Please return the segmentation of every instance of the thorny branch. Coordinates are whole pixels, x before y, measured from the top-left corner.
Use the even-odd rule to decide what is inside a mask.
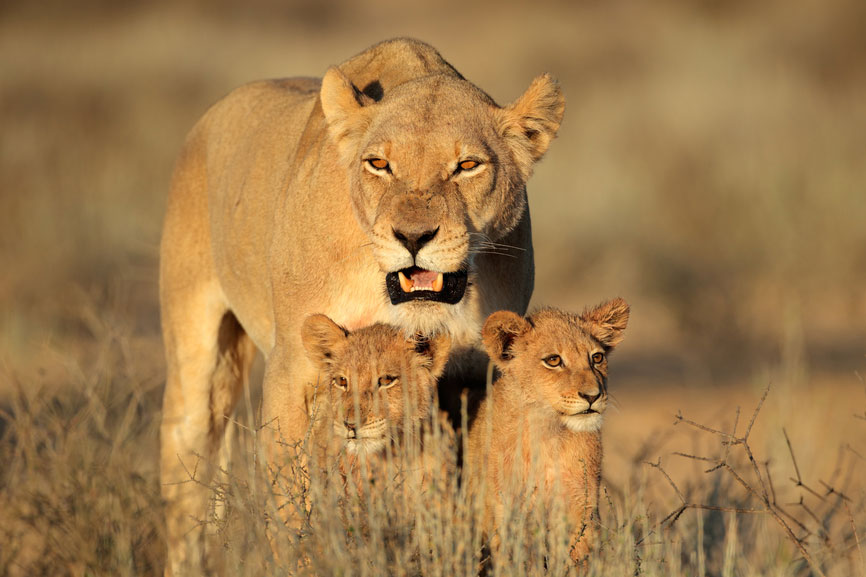
[[[749,443],[749,437],[770,389],[768,385],[758,403],[742,436],[737,435],[740,411],[737,407],[733,429],[731,433],[710,427],[687,418],[679,411],[674,424],[684,423],[696,429],[719,437],[724,450],[722,458],[716,458],[677,452],[676,455],[694,460],[714,464],[704,472],[709,473],[722,469],[726,470],[736,482],[744,488],[746,492],[760,503],[759,507],[751,508],[723,506],[689,502],[667,472],[662,467],[660,461],[647,464],[660,471],[679,498],[681,505],[659,522],[659,526],[667,523],[670,528],[686,510],[691,509],[719,511],[747,514],[768,514],[779,526],[787,537],[796,547],[815,574],[824,577],[824,572],[806,548],[804,539],[813,533],[802,523],[783,509],[777,502],[775,489],[766,462],[763,474]],[[756,481],[750,482],[736,471],[729,461],[731,448],[735,446],[741,446],[749,461]],[[787,432],[782,429],[790,452],[796,476],[791,478],[795,485],[824,501],[825,498],[803,483],[802,479]],[[823,533],[823,525],[815,514],[806,506],[801,496],[800,502],[796,504],[804,509],[809,516],[817,521]],[[835,494],[841,498],[842,494],[823,482],[827,490],[827,495]],[[804,538],[797,537],[792,529],[792,525],[806,533]]]

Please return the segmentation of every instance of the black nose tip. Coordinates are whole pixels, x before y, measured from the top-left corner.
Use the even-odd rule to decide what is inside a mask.
[[[409,251],[414,259],[420,249],[434,238],[438,234],[439,227],[432,230],[423,231],[419,232],[415,231],[401,231],[392,229],[395,238]]]
[[[354,432],[356,427],[354,422],[346,421],[344,421],[344,425],[347,430],[351,432]]]
[[[594,402],[601,396],[601,393],[591,394],[580,392],[579,396],[587,401],[590,407],[591,407]]]

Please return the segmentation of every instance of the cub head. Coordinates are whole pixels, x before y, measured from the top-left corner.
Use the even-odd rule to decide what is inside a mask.
[[[341,163],[348,171],[353,209],[360,224],[369,237],[391,302],[402,311],[394,316],[405,329],[435,332],[472,286],[473,258],[515,228],[526,210],[525,184],[535,162],[541,158],[558,130],[564,111],[564,99],[556,82],[548,74],[537,77],[524,94],[509,106],[499,107],[489,96],[454,72],[426,75],[398,85],[375,100],[357,89],[338,68],[330,68],[322,80],[320,100],[330,136],[339,151]]]
[[[430,338],[418,337],[407,338],[395,327],[379,323],[350,333],[324,315],[318,314],[307,318],[302,327],[302,341],[309,359],[319,368],[319,383],[324,384],[324,418],[331,421],[333,432],[350,453],[377,453],[389,446],[392,434],[401,432],[406,419],[424,419],[430,414],[437,379],[444,370],[450,348],[450,338],[445,334]]]
[[[608,355],[621,340],[629,318],[629,306],[624,300],[617,298],[576,315],[552,309],[543,309],[526,318],[509,311],[499,311],[488,317],[482,332],[483,343],[492,361],[506,379],[516,383],[524,392],[527,398],[555,411],[563,425],[574,431],[595,431],[599,429],[608,398],[607,383]]]

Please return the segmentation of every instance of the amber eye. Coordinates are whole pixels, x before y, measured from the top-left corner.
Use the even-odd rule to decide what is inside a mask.
[[[543,362],[547,367],[552,368],[559,367],[562,363],[562,358],[558,355],[549,355],[543,359],[542,358]]]
[[[595,364],[600,364],[604,359],[604,354],[600,352],[595,352],[591,357],[592,362]]]
[[[376,170],[381,170],[390,171],[389,164],[386,160],[379,158],[371,158],[366,160],[369,166],[370,166]]]
[[[455,174],[458,174],[462,172],[471,171],[478,167],[480,164],[480,162],[473,160],[465,160],[458,163],[456,171],[455,169]]]
[[[346,378],[342,376],[332,379],[332,384],[338,388],[342,390],[347,390],[348,382]]]
[[[391,387],[397,383],[398,377],[389,375],[385,375],[378,379],[378,385],[380,389],[386,389]]]

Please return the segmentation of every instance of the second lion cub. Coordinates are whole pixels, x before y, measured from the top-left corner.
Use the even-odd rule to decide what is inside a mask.
[[[408,427],[422,431],[425,423],[436,420],[434,397],[438,378],[444,370],[450,350],[450,338],[446,333],[430,337],[406,337],[396,326],[376,324],[350,332],[321,313],[307,317],[302,328],[302,342],[310,359],[318,368],[321,387],[318,398],[311,408],[316,455],[319,460],[344,456],[355,474],[359,472],[355,466],[361,458],[366,461],[372,477],[384,481],[386,453],[393,453],[404,440]],[[416,467],[419,463],[400,463],[407,467]],[[403,447],[404,452],[413,447]]]
[[[602,453],[600,428],[607,403],[607,357],[621,340],[629,318],[629,306],[623,299],[615,299],[576,315],[546,308],[526,318],[509,311],[495,312],[487,319],[482,332],[483,343],[500,375],[493,385],[491,396],[483,401],[470,431],[466,468],[470,484],[477,495],[483,489],[485,496],[485,528],[495,555],[500,541],[498,532],[507,514],[506,506],[519,507],[521,499],[535,499],[535,504],[561,509],[568,517],[572,560],[579,562],[586,558],[594,544]]]

